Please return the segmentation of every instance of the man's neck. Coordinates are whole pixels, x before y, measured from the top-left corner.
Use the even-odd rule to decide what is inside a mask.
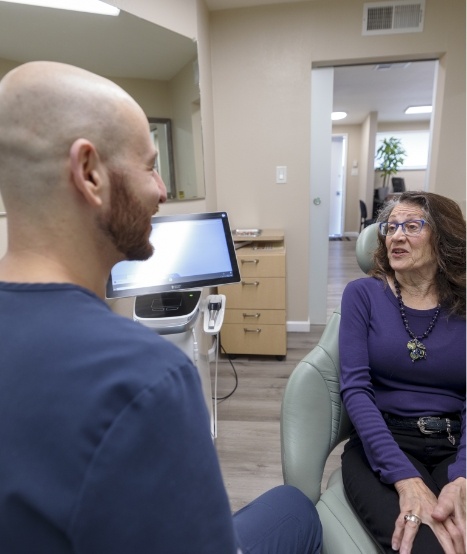
[[[67,264],[52,255],[33,252],[24,252],[18,253],[8,252],[0,262],[0,281],[22,283],[68,283],[81,286],[90,290],[101,298],[105,298],[105,285],[108,274],[104,269],[87,267],[80,262]]]

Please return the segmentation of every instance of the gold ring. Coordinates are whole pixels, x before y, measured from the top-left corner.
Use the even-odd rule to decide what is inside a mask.
[[[416,524],[417,526],[421,524],[422,521],[420,517],[415,514],[409,513],[410,514],[406,514],[404,517],[405,522],[410,521]]]

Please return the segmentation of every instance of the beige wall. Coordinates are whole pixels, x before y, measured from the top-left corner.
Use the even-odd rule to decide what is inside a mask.
[[[170,96],[174,111],[172,126],[174,149],[176,154],[175,161],[177,191],[187,197],[197,197],[198,193],[196,163],[194,147],[193,118],[195,108],[199,105],[199,87],[195,84],[194,73],[194,59],[187,64],[171,82],[169,88]],[[204,186],[199,195],[204,196]]]
[[[173,117],[173,103],[169,87],[170,83],[166,81],[161,81],[142,79],[117,78],[111,77],[111,80],[115,82],[135,98],[148,116],[157,117]],[[0,58],[0,79],[9,71],[19,64],[13,61]]]
[[[308,288],[308,268],[301,263],[309,248],[309,213],[310,75],[312,65],[327,65],[337,61],[349,63],[377,60],[427,59],[434,55],[442,57],[444,93],[438,92],[437,125],[436,166],[431,175],[430,190],[448,195],[462,203],[465,199],[465,6],[464,0],[450,0],[448,10],[444,2],[426,0],[425,32],[374,37],[361,37],[363,0],[317,0],[312,2],[212,12],[210,18],[216,182],[218,207],[228,211],[235,226],[284,227],[287,239],[288,321],[308,320]],[[275,165],[288,165],[288,184],[281,186],[274,184]],[[319,253],[315,253],[315,263],[320,264]]]
[[[344,234],[354,232],[359,229],[359,211],[356,205],[360,199],[359,187],[360,177],[360,157],[362,137],[362,125],[334,125],[332,129],[333,134],[343,134],[347,136],[347,162],[345,170],[346,182],[346,186],[344,202],[345,218]],[[352,175],[352,166],[355,161],[358,165],[358,175]]]
[[[169,84],[167,81],[160,81],[144,79],[116,78],[112,77],[111,80],[120,86],[136,99],[148,117],[173,117],[173,108],[170,95]]]
[[[192,38],[197,38],[197,10],[196,1],[189,0],[107,0],[107,2],[128,12],[183,35]]]

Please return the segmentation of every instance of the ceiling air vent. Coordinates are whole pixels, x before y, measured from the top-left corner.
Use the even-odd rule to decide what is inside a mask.
[[[425,7],[425,0],[394,0],[390,2],[373,2],[364,4],[363,23],[363,35],[376,35],[419,32],[423,31],[423,23]]]

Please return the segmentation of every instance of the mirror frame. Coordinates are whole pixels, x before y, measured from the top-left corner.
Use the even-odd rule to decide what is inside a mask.
[[[167,199],[168,201],[177,199],[177,192],[175,174],[175,170],[172,135],[172,123],[170,118],[164,118],[148,117],[148,120],[150,129],[152,124],[163,126],[167,144],[168,179],[163,177],[158,169],[159,174],[164,181],[167,191]],[[158,152],[158,160],[160,160],[160,149]]]

